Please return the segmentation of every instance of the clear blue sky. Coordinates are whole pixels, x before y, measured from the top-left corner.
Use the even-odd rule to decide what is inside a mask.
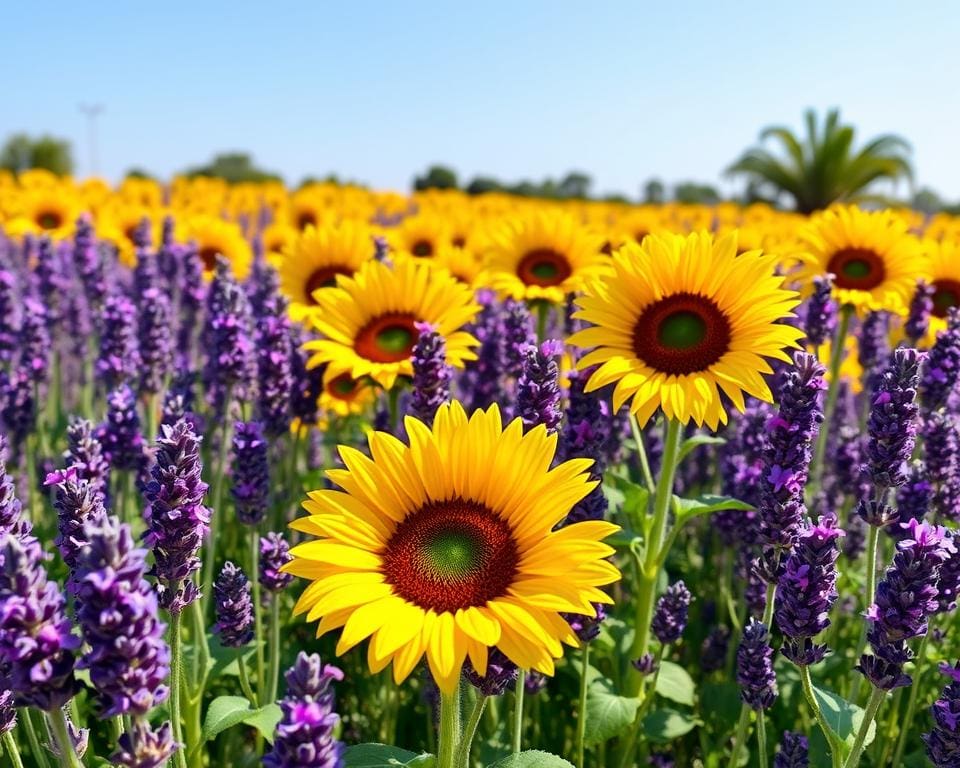
[[[864,136],[893,131],[912,141],[918,182],[960,200],[960,102],[958,98],[960,6],[949,2],[681,2],[520,0],[473,3],[274,0],[270,2],[49,2],[21,0],[4,4],[1,55],[0,137],[14,131],[51,132],[74,140],[80,174],[90,171],[80,102],[102,102],[107,108],[100,121],[101,171],[114,179],[134,165],[165,176],[223,150],[249,150],[263,167],[278,171],[290,182],[331,171],[381,187],[406,189],[413,175],[433,162],[446,162],[466,178],[482,171],[508,180],[560,175],[573,168],[592,174],[598,191],[622,191],[634,196],[646,177],[719,183],[723,168],[771,122],[799,126],[803,107],[839,106]]]

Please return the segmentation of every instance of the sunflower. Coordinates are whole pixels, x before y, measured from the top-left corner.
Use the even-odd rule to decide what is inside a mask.
[[[406,253],[416,257],[433,257],[442,247],[452,244],[453,234],[443,217],[431,212],[422,212],[412,216],[405,217],[397,227],[389,231],[388,239],[395,250]]]
[[[103,210],[96,220],[96,231],[101,238],[110,242],[116,247],[121,263],[131,267],[135,266],[137,259],[134,239],[137,231],[144,219],[149,220],[149,234],[152,243],[156,244],[161,236],[162,217],[159,210],[138,205],[122,204],[114,204]]]
[[[467,285],[474,285],[482,273],[482,265],[475,255],[469,250],[460,247],[449,245],[443,245],[433,257],[424,261],[446,270],[459,281]]]
[[[918,239],[908,232],[906,221],[891,210],[868,212],[851,206],[833,208],[814,217],[800,235],[811,258],[800,276],[808,280],[817,274],[830,273],[835,274],[835,296],[840,304],[852,306],[859,314],[874,310],[886,310],[901,313],[906,311],[918,277],[923,276],[927,266]]]
[[[195,241],[204,267],[205,275],[209,277],[213,273],[217,255],[222,255],[229,261],[233,271],[239,280],[245,279],[249,271],[252,258],[251,248],[237,224],[213,216],[201,215],[190,218],[186,223],[185,239]]]
[[[281,291],[291,300],[291,315],[299,320],[317,306],[313,295],[317,289],[335,285],[337,275],[351,276],[366,262],[372,259],[374,253],[373,230],[361,221],[347,220],[338,225],[328,224],[317,227],[309,226],[290,243],[277,262]]]
[[[600,251],[603,245],[603,236],[584,226],[575,218],[563,212],[540,210],[494,228],[489,234],[488,266],[490,271],[490,286],[503,295],[516,299],[542,299],[554,303],[562,302],[567,294],[579,290],[586,278],[604,270],[610,259]]]
[[[524,434],[519,418],[504,428],[496,404],[469,417],[457,402],[439,407],[432,429],[414,418],[405,419],[409,445],[382,431],[368,435],[371,459],[351,447],[339,447],[346,468],[326,473],[342,490],[313,490],[303,506],[310,515],[293,522],[293,527],[318,539],[295,546],[286,571],[311,580],[294,609],[312,622],[319,618],[318,635],[343,627],[336,651],[341,655],[368,637],[369,668],[376,674],[391,663],[397,684],[407,677],[424,654],[439,688],[448,694],[456,687],[466,657],[480,674],[485,675],[489,648],[497,647],[519,667],[551,675],[564,643],[575,647],[578,641],[560,612],[594,615],[593,603],[613,602],[599,587],[618,581],[620,572],[605,559],[615,551],[601,541],[619,528],[605,521],[583,522],[552,530],[597,483],[589,479],[590,459],[573,459],[551,469],[557,441],[540,426]]]
[[[297,235],[297,231],[291,227],[281,222],[276,222],[264,228],[261,234],[261,239],[265,253],[272,257],[281,254],[286,250],[296,241]]]
[[[343,417],[362,413],[375,399],[375,392],[368,379],[354,379],[348,374],[341,374],[337,376],[324,376],[323,389],[319,399],[319,406],[321,411],[328,415]]]
[[[615,410],[632,397],[631,410],[643,425],[660,406],[667,417],[685,423],[691,420],[715,428],[727,419],[721,392],[743,411],[745,393],[770,402],[772,393],[761,375],[772,372],[764,357],[789,361],[783,348],[797,345],[804,332],[781,322],[800,301],[796,293],[782,288],[783,279],[774,273],[775,260],[757,250],[738,255],[736,232],[716,240],[705,231],[689,235],[649,235],[641,245],[628,244],[614,254],[612,273],[592,280],[577,303],[581,309],[574,316],[593,324],[570,337],[570,344],[596,348],[580,358],[578,369],[600,364],[587,383],[588,392],[616,382],[613,394]]]
[[[48,189],[42,188],[31,192],[25,196],[22,214],[25,219],[29,221],[32,231],[48,235],[52,238],[65,238],[72,232],[80,210],[72,191],[68,189]]]
[[[328,363],[327,376],[335,377],[345,373],[356,379],[369,376],[387,390],[393,386],[398,376],[412,376],[411,354],[419,334],[417,323],[431,323],[446,339],[448,363],[461,369],[465,361],[477,358],[471,348],[479,344],[474,337],[461,329],[479,312],[472,290],[444,271],[415,259],[405,258],[391,265],[369,260],[353,277],[338,276],[336,287],[321,288],[313,293],[317,305],[308,318],[324,338],[308,342],[304,347],[315,352],[308,363],[312,367]]]
[[[929,241],[925,243],[929,257],[929,271],[930,283],[933,288],[933,305],[930,323],[930,333],[931,341],[935,339],[936,333],[945,329],[948,312],[952,307],[960,307],[960,243],[952,239],[947,239],[939,242]]]

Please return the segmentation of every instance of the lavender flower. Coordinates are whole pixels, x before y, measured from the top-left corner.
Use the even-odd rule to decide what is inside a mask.
[[[157,443],[155,463],[151,470],[152,478],[144,493],[149,505],[145,513],[147,524],[145,544],[153,550],[155,564],[151,573],[157,580],[160,605],[172,613],[178,613],[199,597],[199,590],[191,577],[201,566],[198,552],[208,531],[211,511],[202,504],[208,485],[201,480],[200,440],[187,421],[182,420],[171,426],[163,425]]]
[[[172,326],[172,310],[168,294],[156,287],[148,287],[141,295],[138,333],[142,367],[140,372],[139,389],[141,394],[158,394],[163,387],[165,379],[170,372],[174,357]]]
[[[907,339],[914,345],[925,336],[929,327],[929,322],[933,307],[933,296],[936,289],[921,278],[917,283],[915,292],[910,303],[908,316],[904,324],[904,329]]]
[[[282,571],[282,567],[292,560],[287,542],[280,534],[271,531],[259,539],[259,578],[261,586],[268,592],[278,593],[285,589],[293,581],[293,575]]]
[[[218,256],[214,275],[207,301],[207,314],[204,329],[204,338],[208,354],[204,375],[204,381],[210,402],[222,415],[229,404],[226,400],[228,396],[243,399],[251,395],[256,374],[256,364],[252,339],[252,323],[247,297],[233,275],[228,262],[222,256]]]
[[[681,580],[668,587],[663,595],[659,598],[651,624],[651,628],[653,633],[661,643],[665,645],[679,640],[687,624],[689,606],[692,600],[692,595]]]
[[[73,592],[77,585],[75,572],[78,565],[78,558],[83,547],[87,544],[86,529],[88,523],[100,521],[106,514],[100,490],[89,481],[81,477],[75,467],[70,467],[65,470],[51,473],[46,477],[45,486],[56,485],[56,492],[54,506],[58,516],[57,525],[58,533],[55,543],[72,574],[67,587]]]
[[[0,432],[0,535],[26,533],[26,526],[22,514],[22,506],[17,496],[13,478],[6,472],[7,446],[5,436]]]
[[[446,361],[446,342],[443,336],[429,323],[417,323],[418,338],[412,354],[413,378],[413,391],[410,405],[411,414],[427,424],[432,425],[435,414],[440,405],[449,400],[452,370]]]
[[[179,746],[174,742],[170,722],[165,722],[158,730],[153,730],[146,719],[136,719],[131,729],[123,733],[118,740],[117,750],[110,756],[110,764],[119,768],[161,768],[166,765]]]
[[[14,704],[12,691],[4,689],[0,689],[0,736],[14,729],[17,723],[16,710]]]
[[[860,329],[858,351],[858,361],[866,375],[866,387],[871,393],[881,372],[881,367],[889,357],[889,321],[887,313],[880,311],[869,313],[863,321]]]
[[[773,768],[809,768],[809,757],[808,753],[809,747],[808,739],[802,734],[784,731],[779,749],[774,758]]]
[[[601,624],[607,617],[606,609],[604,605],[598,603],[593,605],[594,611],[594,615],[576,614],[566,613],[562,615],[564,619],[570,626],[577,638],[583,643],[588,643],[595,639],[599,634]]]
[[[103,329],[101,337],[99,354],[95,365],[97,375],[106,390],[112,390],[123,384],[134,381],[140,366],[140,360],[136,332],[136,307],[125,295],[117,293],[109,297],[104,308],[101,324]]]
[[[11,446],[15,453],[19,453],[21,448],[35,425],[37,404],[34,395],[34,385],[28,372],[21,367],[10,372],[0,369],[0,419],[11,442]]]
[[[936,519],[954,519],[956,515],[958,480],[960,480],[960,468],[957,463],[960,452],[960,435],[958,435],[955,416],[942,411],[934,411],[925,417],[921,428],[925,461],[924,478],[931,488],[931,503]],[[923,515],[913,515],[920,520]]]
[[[21,367],[29,374],[31,381],[35,384],[44,384],[48,381],[51,352],[51,341],[49,333],[45,306],[32,298],[27,298],[23,304],[23,314],[20,341]]]
[[[0,362],[7,362],[13,357],[13,353],[17,348],[19,335],[18,314],[17,310],[18,302],[15,298],[18,288],[16,276],[8,270],[0,269]]]
[[[562,344],[557,341],[545,341],[539,346],[528,346],[523,351],[523,368],[517,383],[516,404],[517,410],[516,415],[521,418],[526,429],[530,429],[541,424],[545,426],[548,433],[556,432],[559,427],[562,415],[560,406],[559,371],[555,357],[562,353]]]
[[[464,665],[464,675],[468,682],[472,685],[484,696],[501,696],[516,680],[518,676],[518,668],[498,648],[491,648],[488,653],[487,669],[485,675],[480,676],[469,661]]]
[[[919,389],[921,400],[925,413],[931,413],[946,407],[951,393],[955,390],[960,371],[960,308],[951,308],[948,313],[947,328],[940,332],[924,363]]]
[[[566,411],[557,454],[565,460],[578,457],[593,458],[594,462],[590,469],[590,479],[600,481],[606,464],[605,446],[609,440],[612,425],[596,392],[586,393],[583,388],[590,375],[586,372],[569,374],[569,405]],[[582,500],[575,505],[565,520],[565,525],[583,521],[604,519],[608,504],[599,484]]]
[[[74,674],[74,652],[79,644],[79,639],[71,634],[71,624],[65,613],[65,600],[57,584],[48,580],[42,564],[44,556],[38,542],[31,536],[20,537],[8,534],[0,540],[0,668],[6,671],[6,682],[13,694],[16,706],[33,706],[48,712],[61,707],[74,695],[78,687]]]
[[[336,667],[322,664],[318,655],[309,656],[301,652],[294,666],[286,673],[287,693],[280,703],[282,716],[277,728],[273,748],[263,758],[264,768],[341,768],[343,747],[334,737],[334,731],[339,719],[334,710],[333,683],[343,680],[343,673]]]
[[[100,517],[86,523],[83,533],[87,543],[79,553],[75,579],[77,586],[77,618],[88,650],[80,660],[80,667],[89,670],[96,702],[103,717],[127,714],[146,715],[152,708],[166,699],[168,692],[164,682],[169,672],[170,650],[164,639],[165,625],[159,621],[156,595],[144,578],[146,550],[135,548],[129,526],[122,524],[115,518]]]
[[[751,619],[750,623],[745,627],[740,645],[737,652],[737,681],[741,689],[741,699],[750,707],[758,711],[771,707],[777,695],[776,677],[773,668],[774,651],[769,644],[767,627],[759,621]]]
[[[319,418],[318,401],[323,389],[323,378],[326,366],[307,368],[308,353],[304,350],[303,345],[304,340],[302,330],[298,327],[293,327],[291,331],[291,341],[293,348],[291,363],[291,407],[292,415],[304,424],[315,424]]]
[[[219,635],[223,646],[238,648],[252,642],[254,629],[254,617],[250,583],[243,571],[228,560],[224,565],[213,586],[215,603],[216,623],[213,631]]]
[[[933,729],[922,737],[926,746],[926,754],[935,768],[956,768],[960,763],[960,661],[952,667],[948,664],[942,664],[940,670],[949,680],[940,697],[931,707],[934,723]]]
[[[95,317],[99,317],[107,290],[104,263],[98,248],[90,217],[85,214],[77,219],[74,237],[73,261],[76,272],[80,279],[91,311]]]
[[[65,288],[65,281],[63,275],[63,265],[49,237],[41,237],[39,243],[36,266],[34,272],[37,294],[44,311],[46,322],[45,331],[49,339],[49,332],[56,332],[62,316],[62,298]]]
[[[894,353],[890,364],[877,379],[868,424],[867,465],[876,485],[882,488],[901,486],[906,478],[906,462],[913,450],[916,435],[918,407],[916,401],[916,391],[922,354],[912,349],[897,349]]]
[[[942,528],[912,520],[906,526],[908,537],[899,542],[893,563],[878,586],[874,603],[867,610],[866,617],[870,624],[867,636],[874,653],[862,655],[858,669],[878,688],[889,690],[910,684],[911,678],[903,672],[903,664],[912,658],[912,653],[907,644],[908,640],[927,633],[927,617],[938,609],[937,586],[941,565],[950,556],[953,546]]]
[[[111,466],[119,470],[137,470],[143,461],[144,449],[143,439],[140,429],[140,423],[134,391],[126,384],[122,384],[119,388],[109,393],[107,397],[108,410],[105,423],[101,425],[98,435]]]
[[[262,305],[257,317],[256,346],[258,377],[258,388],[257,413],[268,436],[276,437],[289,432],[292,415],[291,409],[292,371],[291,364],[292,347],[291,326],[287,311],[287,301],[275,293],[262,299]],[[275,275],[275,271],[271,269],[270,273]]]
[[[103,448],[96,434],[94,425],[88,420],[72,416],[66,430],[67,448],[63,455],[66,467],[73,467],[79,477],[88,481],[106,498],[109,481],[110,465],[103,453]]]
[[[470,330],[480,343],[477,360],[467,365],[463,375],[460,389],[469,395],[470,410],[485,408],[498,400],[501,394],[502,381],[505,365],[505,355],[503,319],[500,306],[496,302],[494,292],[487,290],[477,291],[477,301],[482,308]]]
[[[813,282],[814,292],[807,301],[805,320],[805,331],[809,345],[820,346],[833,337],[837,322],[838,307],[836,301],[832,299],[833,279],[832,275],[814,277]]]
[[[190,245],[182,253],[179,287],[179,321],[177,333],[177,348],[180,362],[189,365],[193,359],[198,321],[207,293],[204,277],[204,265],[195,245]]]
[[[503,304],[504,360],[505,364],[504,371],[509,377],[519,377],[522,371],[524,358],[523,349],[536,344],[536,336],[533,317],[524,302],[511,299],[506,299]]]
[[[233,483],[232,492],[239,521],[245,525],[256,526],[264,520],[270,508],[270,480],[269,476],[268,445],[264,437],[261,423],[255,422],[237,422],[233,436]]]
[[[821,518],[819,524],[806,526],[799,535],[793,550],[787,560],[779,582],[775,615],[778,626],[786,639],[782,648],[783,655],[798,665],[812,665],[823,659],[827,650],[826,646],[812,643],[813,639],[830,625],[829,613],[837,597],[836,583],[837,579],[836,561],[839,555],[837,540],[845,534],[829,520]]]

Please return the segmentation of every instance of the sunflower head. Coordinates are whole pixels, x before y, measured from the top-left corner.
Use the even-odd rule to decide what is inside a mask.
[[[192,217],[186,221],[185,239],[195,241],[200,258],[203,263],[205,277],[212,277],[216,264],[217,255],[223,255],[230,264],[233,273],[241,280],[246,278],[252,262],[252,251],[240,228],[236,223],[213,216],[202,215]]]
[[[589,479],[590,460],[576,459],[552,467],[557,441],[542,426],[525,433],[519,418],[504,429],[497,406],[468,417],[460,403],[441,405],[432,428],[413,418],[405,420],[409,445],[381,431],[369,434],[370,457],[352,448],[339,449],[346,468],[327,473],[342,490],[314,490],[303,506],[309,514],[292,525],[315,539],[294,547],[287,571],[310,580],[295,610],[319,621],[318,634],[343,628],[336,652],[343,653],[369,637],[368,664],[374,673],[392,664],[395,681],[402,682],[424,655],[441,690],[452,692],[467,657],[480,675],[485,674],[489,648],[498,648],[519,667],[552,674],[563,643],[575,646],[578,641],[560,612],[594,615],[593,604],[612,602],[600,588],[619,579],[619,571],[606,560],[614,550],[601,541],[618,527],[599,520],[553,529],[597,483]]]
[[[375,390],[368,379],[354,379],[348,374],[341,374],[337,376],[325,376],[319,402],[320,410],[325,414],[342,417],[363,413],[376,399]]]
[[[563,212],[539,210],[528,214],[504,224],[495,224],[485,238],[488,246],[487,257],[491,286],[503,295],[516,299],[543,300],[559,304],[567,294],[580,289],[586,279],[605,270],[608,263],[608,257],[601,252],[604,240],[602,235],[587,227],[575,217]]]
[[[392,247],[397,251],[421,258],[430,258],[436,255],[441,248],[452,244],[452,233],[445,219],[432,211],[425,211],[404,218],[398,226],[389,232],[388,238]]]
[[[447,363],[461,369],[465,361],[475,359],[473,349],[479,342],[463,329],[479,311],[472,290],[445,271],[417,259],[401,258],[391,265],[376,261],[367,261],[352,277],[338,276],[336,287],[324,287],[312,293],[316,306],[308,319],[324,338],[308,342],[305,347],[313,352],[309,365],[328,364],[327,375],[333,377],[347,374],[354,379],[369,377],[386,389],[392,388],[398,376],[412,376],[411,354],[419,336],[418,323],[430,323],[446,339]]]
[[[587,384],[588,391],[615,383],[613,397],[615,409],[632,398],[631,410],[642,424],[660,407],[668,418],[708,425],[714,429],[727,419],[721,393],[743,411],[745,393],[769,401],[773,398],[762,374],[772,373],[764,357],[789,361],[783,348],[796,346],[803,331],[782,323],[799,301],[797,294],[782,287],[782,278],[774,273],[774,261],[757,250],[738,255],[736,233],[716,240],[707,232],[688,235],[649,235],[642,244],[628,244],[614,254],[612,272],[592,280],[577,303],[581,309],[574,315],[592,325],[571,336],[570,344],[595,348],[579,360],[579,369],[599,365]]]
[[[47,235],[54,239],[67,237],[72,231],[80,211],[79,205],[71,189],[49,188],[39,188],[27,194],[24,200],[24,218],[29,220],[32,231]]]
[[[808,279],[817,274],[832,273],[835,277],[835,295],[840,304],[850,306],[860,314],[870,311],[885,310],[903,314],[907,310],[917,279],[927,273],[927,262],[917,237],[909,232],[907,220],[891,210],[868,212],[854,206],[833,208],[814,217],[800,235],[810,258],[800,276]]]

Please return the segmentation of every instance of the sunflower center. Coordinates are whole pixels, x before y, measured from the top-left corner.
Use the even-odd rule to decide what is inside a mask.
[[[419,239],[412,245],[411,252],[418,257],[429,257],[433,255],[434,248],[432,242],[426,239]]]
[[[683,292],[660,299],[643,309],[634,327],[633,338],[634,350],[638,358],[655,370],[671,375],[684,375],[706,370],[715,363],[728,351],[731,339],[731,326],[728,318],[712,300],[701,295]]]
[[[519,555],[509,524],[488,508],[478,502],[457,498],[441,502],[429,502],[411,514],[397,526],[382,555],[385,578],[400,597],[422,608],[438,612],[454,612],[459,609],[484,605],[490,600],[505,594],[515,578]]]
[[[308,277],[305,284],[305,293],[309,304],[318,304],[312,294],[318,289],[336,286],[336,275],[350,275],[351,271],[346,266],[335,264],[315,269]]]
[[[207,246],[199,249],[199,256],[204,265],[204,269],[209,272],[214,270],[216,266],[216,259],[221,253],[220,249],[215,247]]]
[[[360,383],[358,380],[354,379],[348,374],[341,374],[328,382],[327,387],[328,393],[335,397],[345,400],[352,400],[359,389]]]
[[[466,244],[466,236],[462,235],[458,235],[453,237],[451,241],[452,245],[459,248],[463,248]]]
[[[316,215],[310,211],[304,211],[299,213],[296,220],[298,229],[303,230],[309,225],[316,225]]]
[[[572,269],[568,260],[562,253],[550,248],[539,248],[527,252],[521,260],[517,269],[517,274],[525,284],[546,287],[558,285],[564,282],[572,273]]]
[[[374,319],[358,332],[355,343],[355,349],[360,356],[375,362],[390,363],[403,361],[410,357],[419,335],[414,323],[414,315],[401,313],[391,313]]]
[[[56,229],[62,225],[62,218],[59,213],[51,211],[43,212],[37,217],[37,222],[40,227],[46,230]]]
[[[953,307],[960,305],[960,282],[948,279],[940,279],[934,281],[933,286],[934,287],[933,302],[933,314],[938,317],[945,318],[948,314],[948,310]]]
[[[862,290],[871,290],[881,284],[885,277],[885,268],[882,258],[872,250],[861,248],[843,248],[834,253],[827,264],[827,270],[836,276],[836,285],[840,288]]]

